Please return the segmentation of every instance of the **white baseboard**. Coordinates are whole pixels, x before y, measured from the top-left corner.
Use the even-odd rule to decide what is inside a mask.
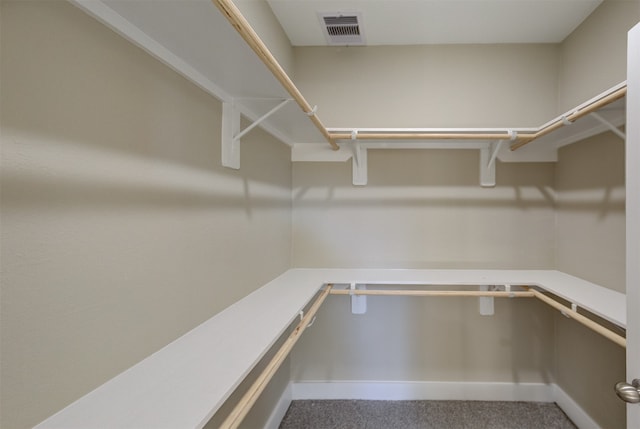
[[[292,399],[292,383],[290,383],[284,391],[266,423],[263,429],[278,429],[278,428],[288,409],[291,403]]]
[[[353,381],[342,381],[338,382],[292,382],[292,396],[293,400],[308,399],[355,399],[378,400],[477,400],[554,402],[554,388],[552,384],[536,383],[526,383],[518,384],[514,383],[472,382],[433,382]]]
[[[289,400],[317,399],[319,400],[336,399],[391,400],[470,400],[555,402],[580,429],[601,429],[599,425],[565,392],[555,384],[533,383],[455,382],[404,382],[382,381],[348,381],[326,382],[292,382],[288,391],[291,396]]]
[[[563,389],[556,385],[553,385],[554,389],[554,400],[557,404],[574,423],[579,429],[602,429]]]

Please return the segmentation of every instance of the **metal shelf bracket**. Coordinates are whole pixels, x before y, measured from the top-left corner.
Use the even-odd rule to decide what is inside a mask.
[[[367,310],[367,304],[366,295],[359,295],[351,294],[350,298],[351,300],[351,310],[352,314],[365,314]],[[361,284],[351,283],[349,289],[350,291],[359,290],[367,290],[366,284]]]
[[[493,187],[496,185],[495,162],[491,162],[491,156],[492,148],[493,144],[489,144],[484,148],[480,149],[480,185],[483,187]]]
[[[604,125],[611,131],[623,140],[626,140],[626,134],[619,129],[606,119],[599,114],[595,112],[591,112],[590,115]]]
[[[485,148],[480,150],[480,182],[482,187],[493,187],[496,185],[495,170],[495,161],[503,145],[506,140],[502,139],[490,144],[487,148]],[[517,132],[514,130],[509,130],[510,141],[513,142],[517,139]]]
[[[361,147],[361,144],[357,141],[358,131],[354,129],[351,134],[351,139],[353,152],[352,163],[352,182],[354,186],[365,186],[368,180],[367,159],[367,149]]]
[[[234,169],[240,169],[240,144],[241,138],[287,104],[292,99],[285,99],[262,116],[257,119],[243,130],[240,132],[240,125],[241,115],[239,110],[234,102],[223,102],[222,121],[222,131],[221,152],[222,166]]]
[[[352,182],[354,186],[363,186],[367,185],[368,178],[367,157],[367,149],[360,147],[360,144],[356,142],[354,145],[354,155],[352,158]]]

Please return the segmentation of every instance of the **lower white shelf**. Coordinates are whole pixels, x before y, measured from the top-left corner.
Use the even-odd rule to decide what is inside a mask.
[[[451,285],[491,285],[536,286],[567,300],[621,327],[626,327],[626,306],[625,295],[554,270],[415,270],[373,269],[291,269],[186,334],[109,381],[36,426],[37,429],[116,428],[156,429],[161,428],[202,428],[305,307],[324,284]]]

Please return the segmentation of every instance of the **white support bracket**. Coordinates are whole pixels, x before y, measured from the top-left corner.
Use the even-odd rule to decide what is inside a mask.
[[[359,295],[351,294],[350,298],[351,300],[351,310],[352,314],[365,314],[367,309],[366,295]],[[350,291],[359,290],[366,290],[366,284],[362,284],[350,283]]]
[[[626,134],[619,129],[606,119],[597,113],[595,112],[591,112],[590,115],[604,125],[611,131],[623,140],[626,140]]]
[[[504,140],[498,140],[497,142],[492,144],[491,147],[491,153],[488,165],[488,168],[493,168],[498,154],[504,142]]]
[[[507,284],[505,284],[504,287],[504,291],[510,293],[509,298],[513,298],[514,296],[511,290],[511,285]]]
[[[240,126],[241,114],[234,102],[224,102],[222,116],[222,153],[221,157],[223,166],[235,169],[240,169],[240,144],[241,138],[287,104],[292,99],[285,99],[269,111],[257,119],[246,128],[240,132]]]
[[[239,111],[233,102],[222,102],[222,125],[221,154],[221,161],[223,166],[234,169],[240,169],[240,155],[239,140],[235,140],[234,136],[240,132],[240,122],[241,116]]]
[[[578,310],[578,306],[576,303],[572,303],[571,302],[570,307],[573,312],[577,312]],[[567,313],[566,311],[560,310],[560,312],[563,316],[567,318],[571,318]]]
[[[479,311],[480,315],[487,316],[495,314],[494,305],[494,297],[479,297]],[[488,291],[496,289],[487,285],[480,285],[479,288],[480,291]]]
[[[354,186],[365,186],[368,180],[367,159],[367,149],[361,147],[361,144],[357,140],[357,129],[352,132],[352,145],[353,149],[352,166],[352,182]]]
[[[495,162],[490,163],[491,155],[491,145],[488,145],[484,148],[480,149],[480,185],[483,187],[493,187],[496,185]]]
[[[501,139],[480,150],[480,182],[482,187],[493,187],[496,185],[495,170],[495,162],[500,151],[505,141],[506,140]],[[517,132],[514,130],[509,130],[508,133],[512,142],[517,139]]]

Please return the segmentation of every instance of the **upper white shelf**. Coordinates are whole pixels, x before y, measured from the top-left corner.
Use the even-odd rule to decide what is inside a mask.
[[[220,100],[236,103],[241,113],[254,121],[290,95],[210,0],[152,2],[108,0],[70,0],[79,7],[168,65]],[[507,143],[496,155],[504,162],[556,161],[559,147],[607,130],[606,126],[592,118],[583,118],[516,151],[510,151]],[[259,125],[277,138],[292,146],[323,144],[331,151],[322,135],[295,103],[290,103]],[[495,143],[487,139],[455,139],[447,138],[439,141],[411,139],[406,141],[363,140],[366,148],[414,148],[467,147],[477,149]],[[600,114],[616,127],[622,125],[625,119],[624,101],[619,101],[602,110]],[[293,159],[318,160],[335,159],[309,147],[306,157],[294,155]],[[536,128],[505,128],[493,130],[504,135],[514,130],[522,133],[535,132]],[[450,133],[471,134],[488,130],[460,128],[445,130]],[[420,132],[430,133],[442,131],[434,128],[419,128]],[[387,129],[388,132],[405,133],[413,131],[406,129]],[[344,161],[344,156],[336,156],[335,160]],[[349,136],[353,129],[343,129]],[[330,133],[342,131],[329,129]],[[325,109],[331,106],[320,106]]]
[[[287,92],[223,16],[210,0],[168,1],[75,0],[69,1],[170,67],[219,100],[226,102],[235,102],[242,114],[254,121],[277,104],[279,100],[291,98]],[[295,103],[290,103],[260,126],[282,141],[290,145],[296,142],[321,142],[326,141]]]

